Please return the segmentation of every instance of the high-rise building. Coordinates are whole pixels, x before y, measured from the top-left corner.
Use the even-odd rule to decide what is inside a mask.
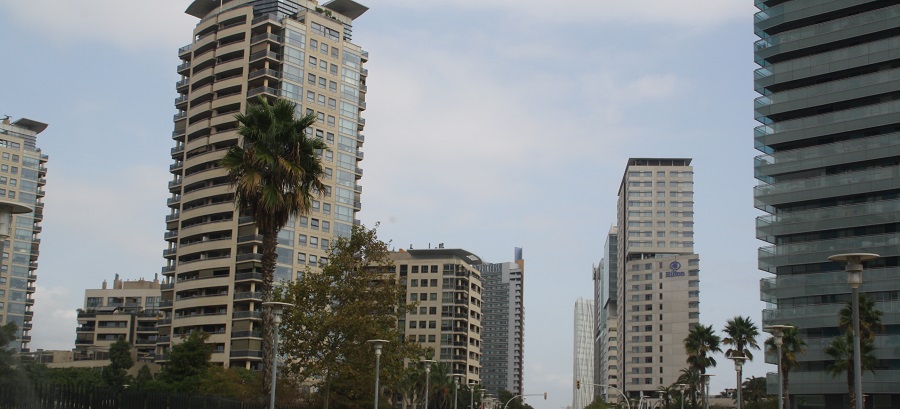
[[[617,320],[618,381],[620,389],[631,398],[654,396],[657,388],[675,383],[682,369],[686,367],[686,355],[683,342],[691,327],[699,323],[699,256],[693,251],[693,170],[690,159],[676,158],[631,158],[628,162],[618,193]]]
[[[863,373],[863,393],[868,396],[867,407],[900,407],[900,365],[894,345],[900,344],[900,308],[900,261],[900,111],[900,5],[893,1],[756,0],[755,33],[760,38],[755,44],[755,61],[760,67],[754,72],[754,88],[760,95],[755,101],[755,117],[761,124],[754,131],[754,145],[762,154],[755,159],[754,172],[759,184],[754,190],[755,207],[767,213],[757,219],[757,238],[772,244],[758,250],[759,269],[775,275],[761,280],[761,298],[767,302],[762,324],[793,324],[807,345],[805,353],[796,355],[800,365],[790,372],[790,393],[813,407],[846,407],[847,381],[826,373],[831,360],[823,350],[839,334],[837,313],[850,299],[850,289],[842,265],[828,261],[830,254],[861,252],[881,254],[881,259],[866,263],[861,291],[874,299],[886,330],[875,337],[875,373]],[[769,377],[769,391],[777,390],[776,378]]]
[[[573,382],[573,409],[582,409],[595,400],[593,381],[594,377],[594,326],[595,322],[594,313],[594,300],[586,300],[582,298],[578,298],[575,304],[574,311]]]
[[[595,366],[593,383],[600,385],[617,385],[618,374],[617,367],[617,326],[616,322],[617,312],[617,284],[618,230],[616,226],[612,226],[609,231],[604,246],[603,257],[599,266],[593,267],[595,324],[594,333],[594,356]],[[606,388],[595,388],[598,397],[602,397],[607,402],[617,402],[617,394],[607,394]]]
[[[276,280],[294,280],[307,266],[318,267],[335,236],[348,236],[361,205],[360,187],[363,134],[365,101],[368,53],[351,42],[353,20],[368,9],[352,0],[335,0],[322,4],[308,0],[194,0],[185,12],[199,19],[190,43],[178,50],[180,79],[176,84],[175,108],[171,172],[165,239],[169,245],[162,254],[167,261],[161,272],[168,278],[162,286],[160,341],[157,346],[157,361],[165,362],[171,343],[195,329],[210,333],[214,362],[254,369],[259,368],[261,360],[261,236],[252,218],[237,211],[227,175],[219,162],[228,148],[240,143],[235,115],[259,98],[286,98],[298,104],[298,113],[312,113],[318,118],[308,134],[326,142],[331,149],[322,152],[327,190],[313,201],[310,213],[290,220],[278,236]]]
[[[488,395],[497,396],[500,390],[510,391],[514,395],[523,395],[524,319],[523,284],[524,262],[521,248],[515,248],[514,262],[479,264],[475,266],[481,273],[484,288],[482,309],[483,316],[481,372],[482,385]]]
[[[32,325],[36,273],[40,242],[41,222],[43,218],[45,177],[47,170],[45,166],[48,159],[36,145],[36,137],[47,128],[47,124],[24,118],[11,122],[7,116],[0,123],[0,206],[12,212],[11,218],[0,217],[0,236],[4,236],[2,245],[3,253],[0,262],[0,326],[11,322],[17,325],[16,339],[5,347],[23,352],[29,352],[30,332]]]
[[[117,273],[110,289],[105,279],[100,289],[86,289],[83,308],[78,311],[78,326],[76,330],[75,351],[75,360],[90,359],[108,359],[108,347],[121,338],[131,344],[134,360],[151,360],[154,354],[158,331],[157,326],[160,297],[160,283],[156,278],[152,281],[142,279],[122,281]]]
[[[451,374],[458,376],[459,384],[472,384],[481,382],[483,298],[484,291],[481,274],[476,266],[482,263],[479,257],[465,250],[437,248],[433,249],[409,250],[390,253],[400,282],[407,290],[406,302],[417,304],[416,308],[400,320],[399,327],[408,341],[416,342],[434,351],[434,360],[450,364]]]

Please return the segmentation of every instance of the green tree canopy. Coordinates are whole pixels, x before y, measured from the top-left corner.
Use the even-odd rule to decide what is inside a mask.
[[[724,329],[726,336],[721,343],[732,347],[725,351],[725,357],[744,356],[749,362],[753,359],[752,349],[759,350],[760,347],[756,339],[759,335],[759,330],[756,324],[748,317],[737,316],[732,319],[728,320]]]
[[[712,355],[713,353],[722,352],[720,346],[721,341],[720,337],[716,334],[711,325],[707,326],[698,324],[691,327],[689,334],[684,340],[684,344],[688,357],[686,362],[701,373],[699,374],[705,374],[708,367],[716,367],[717,363]]]
[[[192,393],[197,391],[202,379],[210,365],[211,353],[211,347],[206,342],[209,336],[206,332],[199,331],[193,331],[179,343],[175,344],[170,350],[168,363],[164,365],[158,377],[161,382],[167,384],[169,388],[178,391]]]
[[[850,407],[855,407],[855,403],[856,399],[854,385],[854,357],[853,336],[851,332],[846,333],[833,339],[831,343],[825,348],[824,352],[834,360],[827,368],[828,372],[834,377],[838,376],[842,373],[846,373],[847,377],[848,392],[850,399]],[[860,341],[861,369],[863,371],[870,370],[873,374],[877,359],[874,354],[874,341],[864,337]]]
[[[413,306],[405,302],[405,290],[397,281],[387,244],[378,239],[375,229],[369,230],[361,226],[354,226],[350,237],[336,239],[327,261],[318,272],[307,271],[303,279],[287,284],[275,298],[295,305],[285,311],[282,329],[282,351],[293,358],[286,365],[287,372],[299,379],[307,380],[319,390],[323,407],[327,408],[331,401],[349,403],[359,399],[370,400],[375,373],[375,359],[373,347],[366,340],[382,339],[391,341],[384,345],[381,358],[380,381],[386,387],[396,385],[404,375],[404,359],[415,361],[424,354],[419,344],[404,340],[396,323]]]
[[[860,292],[858,300],[859,312],[860,332],[862,337],[874,341],[875,334],[884,330],[882,319],[883,313],[876,308],[875,300]],[[839,311],[839,326],[842,331],[847,332],[852,332],[852,300],[847,302],[845,306]]]
[[[5,325],[0,327],[0,381],[10,380],[14,374],[15,357],[12,350],[6,348],[10,343],[16,339],[15,336],[18,328],[14,322],[10,322]]]
[[[118,340],[111,345],[109,350],[110,364],[103,368],[102,374],[105,384],[109,387],[117,389],[124,387],[130,381],[130,377],[126,372],[135,364],[131,352],[131,346],[122,336]]]

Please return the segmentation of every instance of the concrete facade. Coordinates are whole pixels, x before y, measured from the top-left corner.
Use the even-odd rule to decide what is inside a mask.
[[[78,321],[79,325],[76,329],[75,351],[74,360],[87,360],[108,359],[108,348],[121,337],[131,344],[135,360],[151,361],[158,338],[157,322],[160,315],[159,305],[161,293],[158,278],[151,281],[142,280],[122,281],[117,274],[110,288],[105,280],[100,289],[86,289],[83,308],[78,310]]]
[[[415,310],[399,320],[399,327],[408,341],[416,342],[434,351],[434,360],[450,364],[451,373],[458,376],[461,384],[481,383],[483,296],[484,292],[481,273],[476,267],[483,263],[479,257],[465,250],[437,248],[437,249],[408,250],[391,253],[399,281],[407,290],[407,302],[416,304]]]
[[[807,345],[805,353],[798,355],[799,366],[790,372],[790,391],[795,407],[846,408],[847,382],[842,376],[833,377],[826,371],[832,359],[823,351],[838,334],[838,312],[851,298],[843,265],[827,260],[833,254],[857,252],[881,254],[881,259],[866,263],[861,292],[874,299],[886,330],[875,336],[876,371],[863,373],[863,393],[868,395],[867,408],[900,407],[900,358],[896,346],[900,341],[900,185],[900,10],[896,1],[757,0],[754,30],[759,39],[754,45],[754,58],[759,67],[754,73],[754,88],[760,95],[754,102],[754,116],[760,125],[754,129],[754,146],[762,153],[754,160],[754,175],[760,182],[754,189],[754,206],[767,214],[756,218],[757,238],[769,244],[758,250],[759,269],[774,275],[761,281],[761,297],[767,304],[761,324],[792,324]],[[777,391],[777,377],[773,373],[768,377],[769,392]],[[776,357],[767,355],[767,362],[774,363]]]
[[[602,259],[599,266],[593,267],[595,324],[594,333],[594,353],[595,369],[593,384],[618,386],[618,369],[617,304],[618,230],[617,226],[612,226],[607,234]],[[594,388],[595,396],[603,398],[605,402],[615,403],[618,399],[618,394],[609,392],[604,388]]]
[[[173,139],[169,207],[166,223],[162,294],[156,361],[165,363],[171,344],[193,330],[208,332],[213,362],[256,370],[261,366],[261,236],[252,218],[237,211],[227,175],[219,163],[228,148],[241,142],[235,117],[257,98],[287,98],[299,105],[299,112],[314,114],[318,120],[309,130],[309,136],[322,139],[331,148],[323,153],[325,194],[313,200],[311,213],[291,220],[279,234],[275,280],[294,280],[309,266],[314,270],[322,263],[335,237],[349,235],[361,205],[361,170],[364,118],[368,53],[351,42],[353,21],[368,9],[352,0],[335,0],[322,4],[305,0],[236,0],[224,1],[194,0],[185,12],[199,19],[189,43],[177,51],[181,62],[175,69],[181,78],[175,85],[176,92]]]
[[[668,386],[676,382],[681,369],[686,367],[686,353],[682,344],[692,325],[699,323],[699,256],[693,252],[693,169],[690,165],[692,159],[676,158],[631,158],[628,162],[618,194],[617,319],[618,387],[630,398],[654,395],[659,386]]]
[[[47,128],[47,124],[24,118],[12,121],[7,117],[0,121],[0,204],[8,208],[17,208],[10,220],[0,220],[0,235],[9,237],[5,241],[0,262],[0,325],[15,323],[18,328],[15,340],[6,347],[23,352],[29,352],[30,332],[32,327],[35,286],[37,274],[41,226],[42,221],[48,157],[36,145],[37,136]]]

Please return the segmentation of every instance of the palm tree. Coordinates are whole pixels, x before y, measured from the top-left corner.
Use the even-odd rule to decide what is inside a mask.
[[[711,354],[717,352],[721,352],[720,346],[721,338],[715,334],[712,326],[704,326],[699,324],[692,327],[688,335],[684,340],[685,349],[688,355],[687,362],[690,366],[698,370],[701,375],[706,373],[706,369],[710,367],[714,367],[718,364]]]
[[[766,400],[771,399],[767,392],[766,381],[766,377],[760,377],[752,376],[742,382],[742,396],[745,402],[749,405],[757,405]]]
[[[869,339],[874,342],[875,333],[880,332],[884,329],[882,321],[882,312],[876,308],[874,300],[862,293],[859,296],[859,318],[861,338]],[[842,331],[847,332],[852,332],[852,301],[848,301],[844,308],[839,311],[839,326]]]
[[[737,316],[732,319],[727,321],[724,331],[727,336],[722,341],[723,345],[733,346],[724,352],[726,357],[730,357],[741,356],[746,357],[748,361],[752,361],[753,357],[751,350],[754,349],[759,350],[760,348],[756,340],[759,335],[759,330],[755,323],[753,323],[750,317]]]
[[[843,372],[847,373],[848,390],[850,403],[850,407],[855,407],[856,399],[854,385],[854,366],[853,337],[852,332],[848,332],[838,337],[833,339],[824,352],[835,360],[827,369],[830,374],[835,378]],[[874,342],[867,338],[862,338],[860,343],[861,367],[863,371],[868,370],[874,373],[874,367],[877,359],[874,354]]]
[[[788,328],[783,330],[781,351],[782,351],[780,372],[782,381],[782,388],[786,407],[790,408],[789,379],[790,370],[800,366],[796,356],[805,352],[806,344],[799,335],[799,331],[795,328]],[[765,342],[766,348],[769,353],[777,354],[777,348],[774,343],[774,337],[770,337]]]
[[[699,371],[693,368],[683,368],[676,383],[687,385],[688,396],[691,400],[691,409],[697,409],[697,397],[701,380]]]
[[[663,403],[665,409],[669,409],[670,403],[672,403],[675,392],[677,391],[674,385],[668,386],[660,386],[656,391],[661,394],[661,400]]]
[[[238,133],[242,138],[241,142],[228,150],[220,163],[227,172],[235,195],[235,201],[241,212],[252,215],[263,238],[261,263],[262,275],[262,300],[272,301],[274,275],[276,259],[277,234],[293,215],[308,213],[313,195],[325,191],[325,185],[319,180],[325,173],[317,152],[327,148],[323,141],[307,137],[305,130],[315,122],[315,116],[309,115],[298,118],[295,114],[296,104],[286,100],[280,99],[271,104],[261,96],[256,102],[249,105],[245,113],[234,115],[239,124]],[[263,383],[267,393],[271,385],[270,369],[274,362],[273,337],[273,317],[269,310],[265,308],[262,321],[263,343]]]

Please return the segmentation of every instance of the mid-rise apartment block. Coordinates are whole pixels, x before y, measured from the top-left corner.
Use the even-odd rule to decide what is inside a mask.
[[[175,85],[176,90],[172,158],[166,226],[164,258],[161,311],[156,359],[165,363],[171,344],[195,329],[209,333],[213,350],[212,361],[256,370],[261,364],[261,237],[253,219],[235,208],[234,197],[225,169],[219,163],[229,147],[242,143],[235,115],[258,99],[286,98],[298,104],[298,114],[314,114],[317,118],[308,135],[325,141],[330,149],[323,152],[326,192],[313,200],[310,213],[291,220],[279,234],[275,280],[293,280],[309,266],[315,269],[322,263],[335,237],[349,235],[361,205],[362,151],[366,86],[368,53],[352,42],[352,22],[368,9],[352,0],[334,0],[322,4],[309,0],[194,0],[185,12],[199,19],[189,43],[177,51],[181,62],[175,69],[181,78]]]
[[[31,340],[35,285],[37,274],[41,226],[43,214],[46,178],[48,157],[36,145],[37,135],[44,131],[48,125],[31,119],[23,118],[11,122],[7,116],[0,123],[0,207],[5,215],[0,218],[0,238],[3,242],[0,263],[0,325],[14,322],[19,329],[15,340],[6,347],[23,352],[29,352],[28,344]]]
[[[452,375],[459,376],[459,382],[463,384],[481,383],[482,357],[483,346],[482,315],[484,289],[481,272],[477,268],[482,262],[478,256],[465,250],[437,248],[416,250],[412,249],[391,253],[399,281],[407,290],[407,302],[416,305],[415,309],[400,319],[399,327],[408,341],[416,342],[434,351],[434,361],[449,363]]]
[[[135,360],[152,360],[158,338],[157,320],[159,320],[160,284],[157,278],[152,281],[142,279],[124,282],[116,273],[111,289],[105,279],[100,289],[86,289],[83,308],[78,311],[78,326],[76,330],[75,351],[74,355],[76,360],[86,360],[107,359],[109,347],[120,338],[130,343]]]
[[[790,375],[790,391],[795,407],[846,408],[847,379],[832,376],[826,371],[832,359],[823,352],[833,338],[839,335],[838,312],[851,298],[843,265],[827,260],[833,254],[859,252],[880,254],[882,258],[866,263],[861,292],[868,295],[883,314],[884,331],[875,335],[875,372],[863,372],[863,390],[868,408],[900,407],[900,360],[895,347],[900,341],[900,200],[900,6],[896,1],[756,0],[754,58],[759,67],[754,73],[754,88],[760,95],[754,102],[754,115],[760,124],[754,131],[754,146],[762,153],[754,161],[754,173],[760,184],[754,189],[754,207],[767,213],[757,219],[757,238],[770,244],[758,250],[759,269],[774,275],[761,281],[761,294],[768,307],[763,313],[763,325],[794,324],[807,346]],[[778,389],[774,374],[768,381],[771,394]],[[775,356],[767,356],[767,361],[774,364]]]
[[[583,409],[595,400],[593,380],[595,366],[594,353],[594,327],[595,323],[594,312],[594,301],[578,298],[575,304],[574,310],[573,363],[573,409]]]
[[[483,317],[481,372],[482,385],[488,395],[498,396],[499,391],[506,390],[515,395],[523,394],[524,339],[524,310],[523,287],[524,261],[522,255],[522,248],[515,248],[514,262],[477,264],[476,268],[481,272],[484,290],[482,311]]]
[[[694,251],[693,170],[690,159],[678,158],[631,158],[628,162],[618,193],[617,298],[617,354],[619,388],[630,398],[654,395],[659,386],[668,386],[676,382],[681,370],[687,366],[683,342],[691,327],[699,323],[699,257]]]
[[[618,230],[616,226],[612,226],[606,236],[602,259],[599,266],[593,267],[595,325],[594,332],[594,384],[616,386],[618,382],[617,350],[618,346],[617,327],[617,306]],[[618,398],[618,394],[608,394],[606,388],[595,388],[596,397],[602,397],[604,401],[614,403]]]

